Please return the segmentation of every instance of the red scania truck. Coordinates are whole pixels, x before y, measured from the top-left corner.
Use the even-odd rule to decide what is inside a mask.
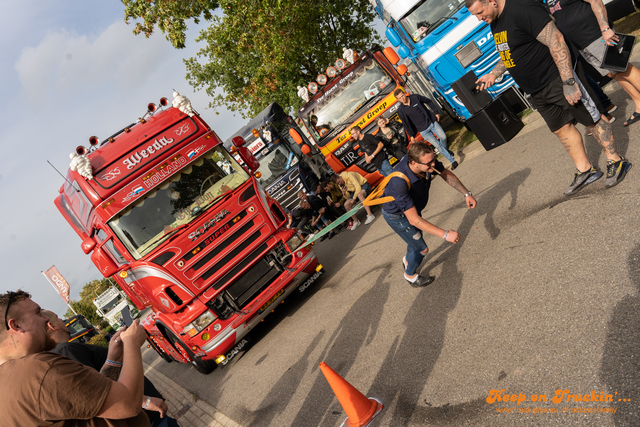
[[[90,137],[90,148],[78,147],[55,205],[82,240],[81,247],[105,277],[112,277],[140,310],[151,307],[151,314],[143,319],[150,345],[166,360],[193,364],[199,372],[208,373],[218,365],[225,364],[246,345],[248,332],[294,291],[303,292],[324,272],[310,247],[299,249],[303,242],[294,230],[285,230],[286,215],[280,205],[265,192],[253,175],[260,165],[245,146],[241,136],[234,139],[234,151],[242,158],[247,170],[237,162],[216,134],[191,107],[187,99],[174,92],[173,108],[164,97],[159,108],[150,103],[146,115],[100,143],[96,137]]]

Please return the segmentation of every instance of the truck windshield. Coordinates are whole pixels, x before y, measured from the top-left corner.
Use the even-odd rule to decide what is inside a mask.
[[[110,227],[135,259],[139,259],[157,247],[158,245],[212,206],[222,197],[238,187],[248,180],[249,176],[229,153],[219,145],[190,165],[180,171],[121,212],[108,223]]]
[[[260,162],[261,165],[259,169],[261,176],[259,181],[262,186],[265,187],[271,184],[286,174],[292,167],[298,163],[299,156],[290,150],[282,143],[266,148],[259,152],[256,157]]]
[[[412,38],[414,42],[418,42],[443,23],[464,5],[464,0],[424,0],[414,7],[408,14],[401,18],[400,23],[404,29]]]
[[[352,123],[344,123],[370,99],[381,93],[393,88],[391,77],[371,58],[362,68],[356,70],[348,83],[327,97],[327,99],[308,115],[304,117],[304,122],[318,140],[337,127],[345,127]]]
[[[107,303],[103,305],[100,309],[105,313],[107,313],[117,306],[123,298],[119,295],[117,295]]]

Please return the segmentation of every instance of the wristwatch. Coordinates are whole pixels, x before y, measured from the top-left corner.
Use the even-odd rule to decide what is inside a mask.
[[[570,78],[562,82],[563,84],[564,85],[571,86],[575,84],[575,80],[574,78]]]
[[[151,400],[150,396],[147,396],[147,399],[145,405],[141,407],[144,409],[150,404]]]
[[[465,194],[464,195],[465,198],[472,195],[472,194],[473,193],[469,192]]]

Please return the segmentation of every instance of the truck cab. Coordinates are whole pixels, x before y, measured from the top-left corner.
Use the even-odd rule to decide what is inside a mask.
[[[310,246],[298,249],[304,242],[294,231],[283,229],[286,218],[283,208],[263,190],[254,175],[260,165],[246,147],[243,138],[234,138],[231,151],[225,149],[221,140],[192,107],[186,98],[174,93],[173,107],[169,107],[166,98],[161,99],[160,108],[151,102],[145,115],[101,142],[95,137],[89,138],[90,148],[78,147],[55,205],[81,239],[81,248],[105,277],[112,277],[139,310],[151,307],[152,315],[146,316],[144,324],[150,341],[163,357],[192,364],[199,372],[208,373],[217,365],[225,364],[252,328],[271,312],[267,307],[279,303],[323,270]],[[238,154],[246,168],[237,162],[234,156]]]

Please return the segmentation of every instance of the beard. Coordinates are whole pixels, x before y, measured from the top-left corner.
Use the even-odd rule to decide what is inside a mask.
[[[45,346],[44,351],[49,351],[53,349],[57,346],[57,342],[53,339],[47,334],[46,337],[45,342]]]

